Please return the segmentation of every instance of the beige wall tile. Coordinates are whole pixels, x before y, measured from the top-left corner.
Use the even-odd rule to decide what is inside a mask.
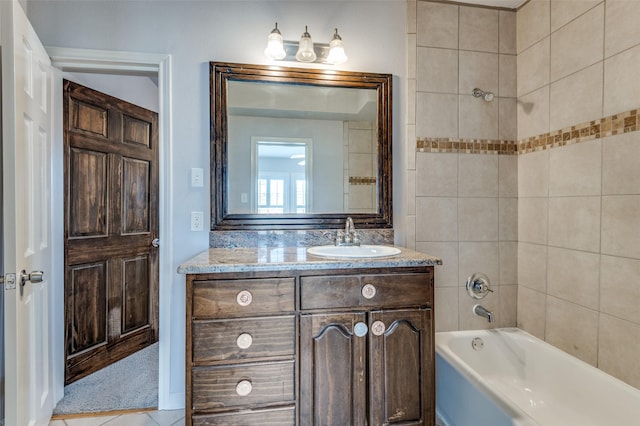
[[[640,259],[640,213],[640,196],[634,195],[627,195],[623,196],[602,196],[602,242],[601,253],[606,254]]]
[[[458,138],[458,95],[450,94],[418,93],[416,97],[416,129],[417,137],[445,137]]]
[[[435,271],[435,287],[443,287],[460,286],[460,280],[458,276],[459,263],[458,256],[458,242],[418,242],[415,249],[420,252],[436,256],[442,259],[443,264],[437,267]]]
[[[600,252],[600,235],[601,201],[600,197],[554,197],[549,199],[549,245],[560,247],[593,252]]]
[[[501,285],[499,293],[500,303],[499,310],[500,316],[499,327],[515,327],[517,324],[517,285]]]
[[[551,0],[551,32],[555,31],[562,26],[566,24],[595,6],[603,2],[603,0]]]
[[[460,154],[458,160],[458,167],[454,169],[458,171],[458,179],[459,185],[458,194],[462,197],[494,197],[498,196],[498,167],[499,156],[495,155],[475,154]]]
[[[418,47],[417,52],[417,90],[427,92],[454,93],[458,93],[458,50],[449,49]]]
[[[373,176],[373,165],[372,158],[371,154],[365,154],[349,153],[349,170],[352,176]]]
[[[638,362],[638,355],[640,352],[640,325],[628,322],[605,314],[601,314],[599,324],[599,336],[600,340],[599,344],[598,363],[599,368],[633,386],[640,388],[640,362]]]
[[[434,305],[439,307],[435,311],[435,332],[446,331],[454,331],[458,330],[458,311],[459,288],[448,287],[450,288],[436,288],[434,291],[434,296],[435,298]]]
[[[521,139],[542,134],[549,131],[549,86],[545,86],[529,94],[519,97],[518,102],[518,114],[517,118],[518,128],[518,139]]]
[[[417,74],[417,38],[416,34],[407,34],[407,79],[415,79]]]
[[[550,0],[531,0],[522,7],[517,13],[517,49],[518,53],[536,43],[546,37],[550,34]]]
[[[547,196],[549,189],[549,150],[545,150],[518,156],[518,195],[522,197],[541,196]]]
[[[518,235],[519,241],[540,244],[547,244],[548,215],[548,208],[549,202],[548,198],[542,197],[520,197],[518,200]]]
[[[499,198],[499,241],[518,241],[518,199],[514,197],[515,198]]]
[[[498,52],[499,48],[499,12],[498,10],[461,6],[459,10],[459,49],[488,52]]]
[[[487,102],[480,98],[475,98],[470,95],[459,95],[459,138],[482,139],[489,139],[494,140],[498,138],[498,115],[499,111],[497,102]]]
[[[417,145],[415,133],[415,124],[410,124],[406,126],[407,137],[406,138],[407,143],[406,156],[406,168],[409,170],[416,170],[416,156],[417,158],[416,145]]]
[[[601,140],[596,139],[590,141],[551,149],[549,156],[549,196],[557,196],[601,195],[601,173],[602,167]]]
[[[501,286],[492,286],[493,293],[488,294],[484,299],[478,300],[471,298],[468,294],[465,288],[459,288],[459,325],[461,330],[467,330],[490,329],[498,327],[501,321],[500,308],[500,294]],[[477,303],[493,313],[493,323],[489,323],[487,319],[473,313],[473,308]]]
[[[500,283],[504,285],[518,284],[518,242],[501,242],[499,243],[500,259]]]
[[[458,221],[459,237],[460,241],[498,241],[498,219],[499,211],[498,198],[473,198],[458,198]]]
[[[497,95],[499,87],[499,55],[495,53],[473,52],[460,50],[459,53],[460,69],[459,88],[459,93],[465,95],[471,95],[474,88],[479,88],[485,91],[490,91]]]
[[[604,115],[606,116],[637,108],[640,97],[640,82],[637,71],[640,67],[640,45],[639,45],[616,55],[605,60],[604,73]]]
[[[407,34],[415,34],[417,31],[417,0],[407,0]]]
[[[640,300],[640,286],[638,282],[638,277],[640,277],[640,260],[608,256],[602,255],[601,260],[600,293],[600,310],[605,313],[639,324],[640,324],[640,310],[638,307],[638,300]]]
[[[520,242],[518,244],[518,285],[523,286],[544,293],[546,292],[547,284],[547,246]]]
[[[481,272],[488,276],[492,286],[496,286],[500,285],[499,272],[499,244],[496,242],[459,242],[459,279],[462,287],[464,287],[468,277],[477,272]]]
[[[599,286],[600,254],[558,248],[554,247],[548,247],[548,270],[547,293],[551,295],[591,309],[599,309]]]
[[[500,140],[517,140],[517,100],[514,98],[499,98],[497,100],[499,107],[499,134],[498,136]]]
[[[603,115],[602,110],[603,62],[599,62],[587,68],[552,83],[550,87],[550,130],[557,130],[588,121],[600,119]]]
[[[415,215],[416,209],[416,170],[407,170],[406,180],[407,184],[407,215]]]
[[[605,57],[609,57],[640,43],[640,33],[638,30],[638,23],[640,20],[640,9],[636,1],[630,0],[606,0],[605,23]]]
[[[602,175],[602,191],[604,195],[640,194],[640,167],[638,167],[638,158],[640,158],[640,132],[631,132],[605,138],[602,141],[603,146]]]
[[[501,54],[499,57],[499,86],[498,95],[501,97],[515,97],[517,94],[517,57],[514,55],[507,55]]]
[[[418,152],[416,164],[417,177],[416,192],[417,196],[443,196],[456,197],[458,193],[458,153],[430,153]]]
[[[415,129],[416,118],[416,87],[417,83],[415,78],[413,79],[407,79],[407,94],[408,92],[407,101],[407,122],[409,125],[413,124]],[[414,131],[415,136],[415,130]]]
[[[560,299],[549,296],[547,300],[545,335],[545,340],[549,343],[582,360],[594,366],[597,364],[598,320],[598,312]]]
[[[417,36],[418,46],[451,48],[458,49],[458,11],[459,7],[456,5],[419,1],[417,5]]]
[[[457,198],[433,197],[417,197],[416,204],[416,241],[457,241],[458,237],[457,224],[458,226],[457,207]]]
[[[518,193],[518,156],[514,155],[510,156],[506,155],[499,155],[499,197],[517,197]]]
[[[549,68],[550,54],[550,38],[546,37],[534,45],[519,54],[517,58],[517,94],[519,97],[530,93],[540,88],[549,84],[550,80]]]
[[[500,10],[499,13],[499,52],[507,54],[517,54],[516,45],[516,12],[504,11]]]
[[[517,309],[517,326],[522,329],[539,338],[544,340],[545,328],[546,302],[546,297],[544,293],[541,293],[523,286],[518,286],[518,291],[517,296],[518,300]]]
[[[603,3],[551,34],[551,69],[550,76],[552,82],[603,60],[604,32],[604,3]]]
[[[370,154],[374,152],[372,144],[373,141],[371,129],[349,129],[349,153],[365,153]]]

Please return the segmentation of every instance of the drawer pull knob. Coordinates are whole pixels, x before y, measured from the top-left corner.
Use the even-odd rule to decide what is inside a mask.
[[[238,347],[241,349],[245,349],[249,348],[252,344],[252,337],[250,334],[246,333],[241,333],[243,334],[239,335],[236,342]]]
[[[366,335],[368,331],[368,329],[367,325],[363,322],[359,322],[355,324],[354,329],[354,334],[358,337],[362,337]]]
[[[245,396],[251,393],[252,389],[252,383],[248,380],[243,380],[239,382],[238,382],[236,386],[236,393],[240,396]]]
[[[375,296],[377,291],[375,286],[371,284],[367,284],[363,286],[361,291],[362,295],[365,299],[371,299]]]
[[[381,321],[375,321],[371,326],[372,333],[376,336],[380,336],[385,332],[386,328],[385,324]]]
[[[252,302],[252,294],[250,291],[244,290],[238,293],[236,298],[238,305],[243,306],[247,306],[251,304]]]

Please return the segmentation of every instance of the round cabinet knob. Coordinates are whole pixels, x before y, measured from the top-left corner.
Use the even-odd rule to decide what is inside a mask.
[[[250,291],[244,290],[238,293],[236,298],[238,305],[243,306],[247,306],[251,304],[252,302],[252,294]]]
[[[355,324],[354,329],[354,334],[358,337],[362,337],[366,335],[368,331],[368,329],[367,325],[363,322],[359,322]]]
[[[250,334],[246,333],[241,333],[243,334],[239,335],[236,342],[238,347],[241,349],[245,349],[249,348],[252,344],[252,337]]]
[[[367,284],[363,286],[361,291],[362,295],[365,299],[371,299],[375,296],[377,291],[375,286],[371,284]]]
[[[386,328],[385,324],[381,321],[375,321],[371,326],[372,333],[376,336],[380,336],[385,333]]]
[[[236,393],[240,396],[245,396],[251,393],[252,389],[252,383],[248,380],[243,380],[239,382],[238,382],[236,386]]]

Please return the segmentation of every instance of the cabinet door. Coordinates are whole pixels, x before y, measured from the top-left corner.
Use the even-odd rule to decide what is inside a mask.
[[[435,425],[435,412],[433,402],[435,398],[435,386],[432,332],[432,311],[428,309],[375,311],[370,313],[370,343],[369,364],[370,386],[370,417],[372,425],[390,425],[399,423],[405,425]]]
[[[358,338],[354,333],[354,328],[357,323],[366,321],[365,313],[350,313],[310,314],[300,316],[300,424],[317,426],[332,425],[366,425],[366,335]]]

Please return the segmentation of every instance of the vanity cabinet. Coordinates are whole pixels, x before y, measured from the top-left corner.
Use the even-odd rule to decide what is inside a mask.
[[[293,270],[187,274],[186,420],[186,425],[383,425],[392,424],[433,425],[435,421],[435,389],[433,333],[433,266],[373,269]]]

